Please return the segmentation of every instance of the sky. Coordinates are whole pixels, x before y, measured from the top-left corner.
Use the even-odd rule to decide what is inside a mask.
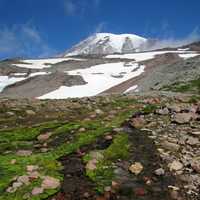
[[[200,0],[0,0],[0,59],[15,57],[25,57],[29,58],[53,56],[61,53],[91,35],[98,32],[107,32],[119,34],[122,33],[131,33],[150,38],[157,38],[165,40],[191,40],[200,36]]]

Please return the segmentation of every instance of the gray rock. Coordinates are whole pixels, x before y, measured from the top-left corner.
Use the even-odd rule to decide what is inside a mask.
[[[36,113],[32,110],[26,110],[26,114],[29,115],[35,115]]]
[[[165,149],[171,151],[178,151],[180,149],[180,145],[170,142],[166,141],[165,141],[161,143],[161,146]]]
[[[45,176],[43,181],[42,182],[41,188],[42,187],[44,189],[55,189],[60,187],[60,180],[53,177],[47,176]]]
[[[33,188],[33,189],[31,193],[33,196],[36,196],[43,193],[44,191],[45,190],[41,187],[37,187]]]
[[[173,121],[179,124],[181,124],[188,123],[192,120],[193,116],[191,113],[179,113],[175,115]]]
[[[158,168],[160,169],[155,170],[155,172],[154,172],[157,176],[161,176],[165,174],[165,170],[162,168]]]
[[[30,156],[32,153],[32,151],[30,150],[18,150],[16,154],[19,156]]]

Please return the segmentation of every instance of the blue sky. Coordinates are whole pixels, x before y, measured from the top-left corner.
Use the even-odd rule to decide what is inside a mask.
[[[96,32],[129,33],[134,33],[146,37],[168,39],[185,39],[185,38],[199,35],[200,17],[200,0],[109,0],[0,0],[0,58],[23,56],[26,57],[43,57],[59,53],[67,49],[81,40]]]

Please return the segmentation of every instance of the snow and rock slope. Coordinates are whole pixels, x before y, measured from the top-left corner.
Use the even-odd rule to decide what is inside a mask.
[[[71,49],[64,54],[64,56],[68,56],[90,54],[98,54],[96,55],[103,54],[124,53],[136,52],[142,50],[144,46],[148,44],[148,39],[132,34],[120,34],[120,35],[108,33],[98,33],[96,34],[91,36],[85,40],[76,45]]]
[[[55,99],[92,96],[108,93],[121,93],[128,92],[132,90],[137,91],[141,91],[145,88],[149,89],[159,82],[159,85],[165,82],[169,83],[171,70],[170,65],[179,62],[180,68],[173,67],[173,74],[182,74],[181,71],[185,72],[184,63],[187,63],[187,59],[191,59],[200,55],[200,51],[193,51],[192,46],[198,47],[199,42],[189,46],[170,49],[163,49],[151,51],[142,51],[146,48],[153,45],[153,41],[133,34],[124,34],[118,35],[107,33],[99,33],[90,37],[74,47],[60,57],[43,59],[17,60],[8,60],[0,62],[0,97],[27,98]],[[160,76],[160,72],[155,78],[154,73],[156,69],[159,73],[163,65],[166,70],[170,68],[169,76]],[[197,66],[192,73],[183,74],[183,77],[188,77],[188,74],[200,74]],[[189,71],[191,71],[189,66]]]

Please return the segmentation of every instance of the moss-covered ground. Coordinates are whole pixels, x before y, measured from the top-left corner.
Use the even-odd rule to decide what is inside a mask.
[[[41,185],[41,179],[39,178],[31,181],[29,185],[24,185],[20,187],[14,193],[10,193],[5,190],[13,183],[14,178],[27,174],[26,169],[28,165],[38,165],[41,176],[49,176],[57,178],[62,182],[64,176],[61,172],[62,168],[59,158],[65,155],[69,155],[82,147],[93,143],[99,138],[110,132],[115,128],[120,127],[123,122],[130,117],[134,110],[138,110],[144,106],[132,98],[122,97],[114,97],[110,100],[106,101],[98,101],[87,104],[87,108],[85,104],[77,106],[77,102],[75,103],[76,107],[73,109],[73,101],[69,110],[60,110],[51,112],[42,109],[46,107],[45,102],[42,102],[43,106],[40,111],[35,110],[36,106],[30,108],[36,112],[34,116],[27,116],[24,113],[27,108],[18,106],[16,111],[8,106],[2,110],[1,115],[0,144],[0,200],[21,200],[28,195],[28,199],[37,200],[46,199],[59,191],[59,188],[54,190],[45,190],[44,193],[32,197],[31,192],[34,187]],[[127,134],[120,133],[115,136],[111,145],[106,149],[102,151],[104,158],[98,165],[97,169],[93,172],[87,171],[88,178],[95,182],[98,190],[101,191],[104,186],[109,185],[113,175],[112,163],[119,159],[124,159],[128,157],[128,152],[129,144]],[[38,136],[51,131],[51,136],[45,141],[38,141]],[[28,156],[21,156],[16,153],[20,150],[28,150],[33,153]],[[6,118],[6,114],[11,111],[15,114]],[[57,143],[52,143],[62,136],[63,139]],[[47,150],[44,152],[40,151],[44,146]],[[100,109],[102,113],[97,112],[96,109]],[[11,121],[10,126],[6,120]]]

